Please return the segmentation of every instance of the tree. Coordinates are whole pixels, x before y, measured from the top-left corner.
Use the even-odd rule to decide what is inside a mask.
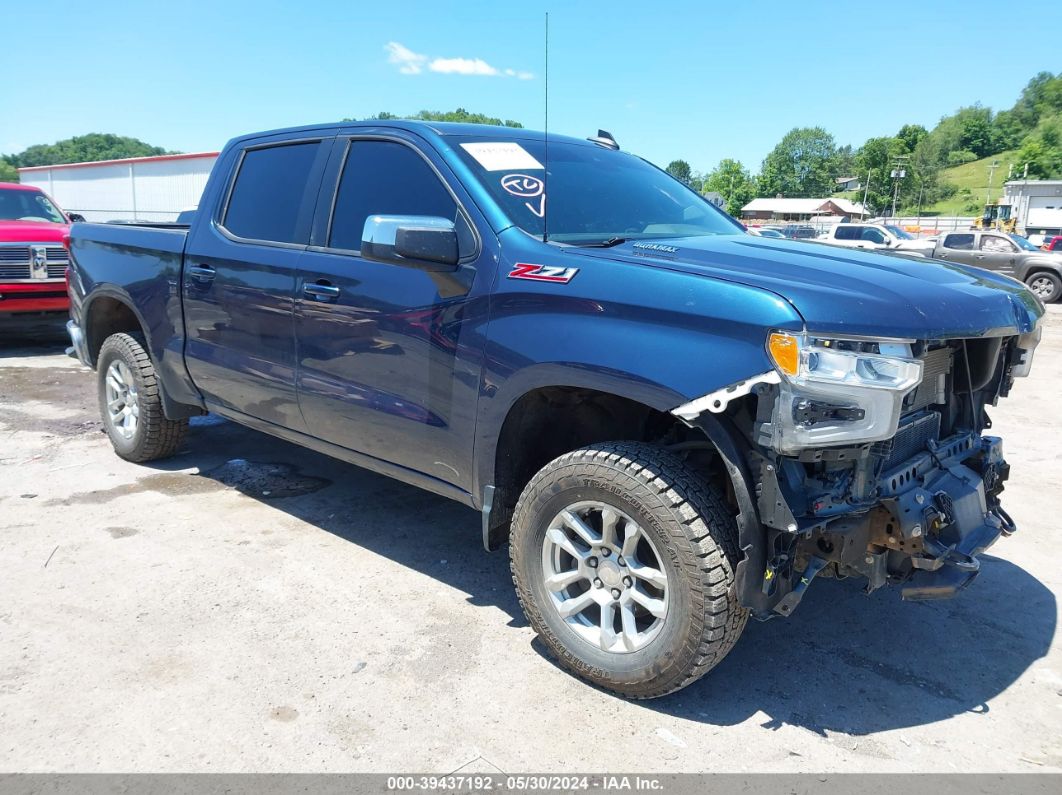
[[[500,126],[515,128],[523,128],[522,124],[513,120],[503,120],[497,117],[491,117],[481,113],[470,112],[463,108],[458,108],[452,111],[437,111],[421,110],[415,114],[403,116],[384,111],[366,119],[369,120],[393,120],[404,119],[426,121],[451,122]],[[357,119],[344,119],[344,121],[353,121]]]
[[[95,161],[167,154],[166,150],[160,147],[152,146],[138,139],[111,134],[92,133],[81,136],[77,136],[50,144],[42,144],[31,146],[21,153],[7,158],[9,164],[24,167]]]
[[[738,218],[742,207],[749,203],[755,196],[756,190],[755,182],[747,170],[740,161],[727,158],[722,160],[703,180],[702,192],[714,191],[722,195],[726,202],[725,208],[730,215]]]
[[[9,162],[6,157],[0,157],[0,182],[19,182],[19,176],[16,167]]]
[[[890,135],[868,139],[858,151],[856,155],[857,173],[865,185],[865,194],[867,198],[868,210],[879,214],[886,207],[891,205],[893,188],[890,176],[894,159],[903,145]]]
[[[688,162],[684,160],[679,159],[671,161],[665,169],[671,176],[689,186],[692,176],[692,171]]]
[[[778,195],[804,197],[828,196],[832,191],[836,170],[837,149],[834,137],[821,127],[808,128],[795,128],[785,135],[782,140],[768,155],[763,162],[759,182],[760,195],[771,196]]]
[[[920,125],[910,124],[905,124],[900,130],[895,137],[903,146],[904,152],[909,153],[913,152],[918,145],[928,134],[926,128]]]

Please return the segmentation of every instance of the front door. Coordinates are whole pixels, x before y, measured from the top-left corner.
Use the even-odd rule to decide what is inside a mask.
[[[308,242],[316,196],[332,138],[272,143],[235,151],[226,164],[233,176],[209,223],[198,223],[186,247],[183,281],[187,367],[195,384],[210,403],[278,425],[298,430],[304,429],[295,391],[295,350],[293,316],[297,261]]]
[[[1018,253],[1018,247],[1013,241],[1001,234],[981,233],[979,247],[974,263],[980,267],[999,272],[1009,276],[1013,276]]]
[[[480,378],[480,354],[487,317],[488,274],[481,273],[487,261],[467,208],[473,208],[455,179],[450,186],[442,177],[446,165],[414,138],[395,131],[386,136],[338,138],[324,183],[338,186],[335,192],[322,189],[312,245],[299,261],[295,306],[299,400],[309,433],[326,441],[427,474],[463,489],[470,490],[474,421]],[[363,259],[359,254],[363,228],[369,215],[409,215],[447,218],[457,224],[462,264],[452,272],[436,273]]]

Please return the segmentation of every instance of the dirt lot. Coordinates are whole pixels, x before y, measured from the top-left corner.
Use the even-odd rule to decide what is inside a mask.
[[[981,578],[954,602],[904,605],[893,591],[866,598],[855,583],[816,582],[793,618],[751,625],[735,651],[710,676],[681,693],[653,702],[629,704],[569,678],[543,655],[513,596],[505,553],[488,555],[479,548],[479,515],[454,503],[211,417],[200,418],[180,456],[153,466],[128,465],[113,455],[98,422],[94,376],[62,353],[62,336],[0,340],[0,772],[29,771],[860,771],[1046,771],[1062,769],[1062,646],[1056,638],[1057,598],[1062,586],[1058,517],[1062,515],[1059,395],[1062,391],[1062,307],[1053,307],[1033,375],[991,413],[1014,468],[1004,501],[1021,530],[985,555]]]

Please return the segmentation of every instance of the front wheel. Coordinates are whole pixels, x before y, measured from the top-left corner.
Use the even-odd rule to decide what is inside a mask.
[[[1032,274],[1026,279],[1026,283],[1034,294],[1045,304],[1057,301],[1062,297],[1062,279],[1056,274],[1044,271],[1040,271]]]
[[[733,646],[746,624],[747,612],[737,602],[734,573],[738,557],[736,522],[719,493],[687,468],[678,456],[648,444],[624,442],[595,445],[563,455],[543,468],[526,487],[517,504],[510,534],[511,569],[519,597],[530,623],[562,666],[596,685],[628,697],[651,699],[687,686],[718,664]]]
[[[115,451],[121,458],[138,463],[164,458],[174,454],[182,442],[188,427],[188,420],[168,420],[163,411],[159,385],[153,364],[139,337],[126,333],[116,333],[107,338],[102,345],[97,363],[99,404],[104,427]]]

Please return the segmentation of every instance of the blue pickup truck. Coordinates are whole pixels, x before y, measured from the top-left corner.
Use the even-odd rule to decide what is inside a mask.
[[[1027,287],[1007,277],[963,265],[752,236],[695,192],[616,144],[606,132],[584,140],[508,128],[382,121],[283,130],[235,138],[220,155],[190,227],[76,224],[71,233],[71,336],[78,358],[96,370],[102,418],[117,455],[139,463],[178,452],[191,416],[209,412],[452,498],[480,511],[485,547],[509,546],[514,584],[531,624],[563,666],[599,686],[635,699],[664,695],[695,681],[728,654],[751,615],[760,619],[791,614],[815,576],[860,577],[869,591],[893,583],[911,601],[950,597],[976,577],[979,552],[1016,528],[999,501],[1009,470],[986,413],[1030,369],[1045,309]]]

